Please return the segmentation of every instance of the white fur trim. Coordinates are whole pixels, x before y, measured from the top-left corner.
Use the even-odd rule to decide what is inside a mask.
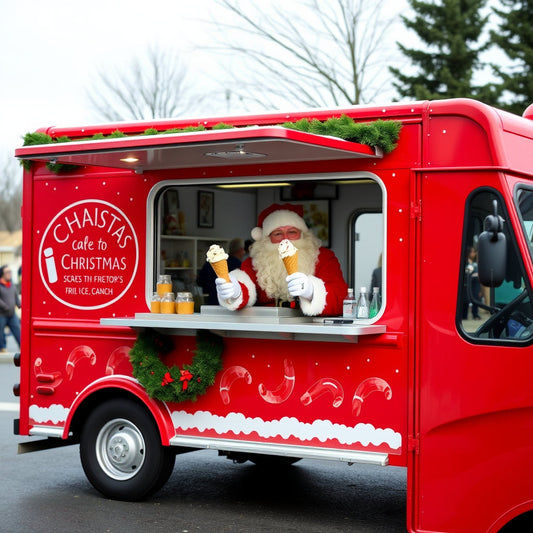
[[[304,231],[308,229],[302,217],[292,211],[286,210],[277,210],[267,216],[263,222],[263,235],[268,236],[274,230],[279,227],[286,226],[292,226]]]
[[[238,269],[231,272],[238,281],[245,285],[248,290],[249,294],[249,298],[247,306],[252,306],[256,304],[257,298],[257,290],[255,285],[249,275],[242,270]]]
[[[261,228],[260,227],[256,227],[252,229],[251,234],[252,238],[254,241],[258,241],[262,239],[263,235],[263,232]]]
[[[311,300],[306,299],[302,297],[300,299],[300,306],[304,315],[309,316],[316,316],[322,313],[326,305],[326,296],[327,294],[324,282],[320,279],[314,276],[310,275],[309,278],[313,286],[313,296]]]
[[[239,282],[245,285],[248,290],[249,294],[249,299],[246,306],[253,306],[257,299],[257,293],[256,288],[253,282],[247,273],[239,269],[231,271],[230,276],[237,280]],[[233,311],[238,309],[242,306],[243,298],[242,292],[239,298],[235,299],[230,302],[226,301],[220,302],[220,304],[227,309]]]

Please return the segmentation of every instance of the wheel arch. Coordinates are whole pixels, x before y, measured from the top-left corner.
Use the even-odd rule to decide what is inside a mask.
[[[510,510],[499,518],[490,528],[489,533],[503,533],[509,530],[509,533],[517,528],[516,530],[529,530],[533,525],[533,500],[530,500],[519,505]]]
[[[169,411],[165,403],[150,398],[144,389],[133,379],[127,376],[111,376],[94,381],[80,393],[70,407],[68,416],[64,427],[63,438],[68,438],[70,434],[77,440],[80,434],[82,426],[88,415],[95,407],[112,399],[121,398],[133,400],[147,410],[152,416],[159,430],[162,446],[170,446],[170,439],[174,436],[175,432]]]

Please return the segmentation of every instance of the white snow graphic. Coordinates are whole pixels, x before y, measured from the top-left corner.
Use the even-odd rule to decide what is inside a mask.
[[[58,404],[54,404],[48,407],[40,407],[36,405],[31,405],[29,409],[29,414],[31,419],[38,423],[52,422],[52,423],[56,424],[59,422],[64,422],[67,418],[70,409]]]
[[[246,417],[241,413],[230,413],[226,416],[219,416],[206,411],[199,411],[195,413],[189,413],[185,411],[173,411],[172,418],[175,428],[183,430],[196,429],[202,432],[210,428],[220,434],[231,432],[235,434],[249,434],[255,431],[260,437],[269,438],[279,436],[285,439],[292,437],[298,438],[302,441],[309,441],[316,437],[321,443],[335,438],[339,443],[348,445],[358,443],[364,446],[372,445],[377,446],[386,444],[392,449],[399,449],[401,445],[401,434],[390,428],[376,428],[371,424],[359,423],[353,427],[334,423],[328,420],[316,420],[311,423],[304,423],[293,417],[284,417],[279,420],[266,421],[258,417]]]

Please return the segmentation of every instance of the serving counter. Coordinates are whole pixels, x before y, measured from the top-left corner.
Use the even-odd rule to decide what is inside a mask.
[[[104,318],[100,321],[102,325],[131,327],[135,329],[150,328],[172,335],[194,335],[197,330],[206,329],[223,336],[228,337],[305,340],[335,342],[357,342],[359,336],[382,334],[386,332],[386,326],[362,320],[353,320],[351,324],[338,317],[306,317],[297,310],[275,307],[252,307],[237,311],[230,311],[220,306],[201,306],[201,312],[189,315],[144,313],[137,313],[134,317],[114,318]]]

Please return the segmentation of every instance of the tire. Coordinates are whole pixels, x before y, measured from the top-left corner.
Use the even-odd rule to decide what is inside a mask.
[[[286,468],[295,463],[301,460],[300,458],[283,456],[278,456],[258,454],[249,454],[248,459],[252,462],[258,467],[267,469]]]
[[[175,454],[172,448],[161,445],[159,431],[150,413],[142,406],[130,400],[124,399],[114,399],[98,406],[92,411],[82,429],[80,440],[80,457],[85,474],[92,485],[105,496],[111,499],[130,501],[136,501],[146,498],[162,487],[171,475],[175,461]]]

